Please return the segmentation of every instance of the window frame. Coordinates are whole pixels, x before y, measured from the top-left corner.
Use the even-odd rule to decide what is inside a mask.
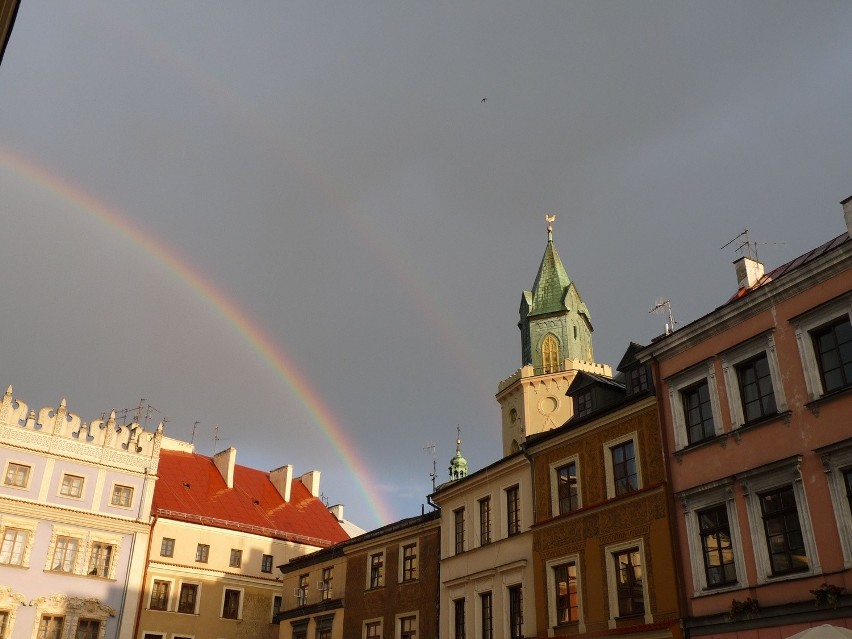
[[[586,629],[583,614],[580,561],[580,556],[577,552],[573,554],[557,557],[546,561],[545,566],[547,585],[546,596],[548,616],[548,624],[550,628],[565,627],[576,625],[579,633],[584,633]],[[573,565],[575,569],[575,583],[577,607],[577,618],[566,622],[558,622],[557,596],[556,568],[567,565]]]
[[[177,541],[173,538],[164,537],[161,539],[160,556],[165,557],[173,557],[174,555],[175,541]],[[164,553],[164,551],[168,546],[168,553]]]
[[[2,556],[2,549],[5,544],[7,531],[13,530],[19,533],[24,533],[27,535],[21,552],[20,563],[12,563],[11,560],[14,555],[14,541],[12,547],[9,552],[9,562],[3,562],[0,565],[15,566],[26,568],[30,566],[31,553],[35,538],[38,523],[30,520],[20,519],[13,517],[3,516],[0,526],[0,556]],[[17,541],[17,533],[14,540]]]
[[[840,539],[845,569],[852,568],[852,505],[848,494],[845,474],[852,470],[852,437],[845,440],[815,450],[822,462],[829,488],[832,506]]]
[[[223,590],[222,600],[220,609],[221,613],[220,619],[238,620],[242,620],[243,616],[242,615],[244,599],[244,589],[242,588],[225,587]],[[237,604],[235,614],[237,616],[226,616],[226,606],[228,603],[228,593],[236,593],[237,599]]]
[[[175,612],[183,614],[189,614],[198,615],[199,613],[201,588],[202,588],[202,584],[194,581],[181,581],[177,590],[177,594]],[[194,594],[191,611],[181,610],[183,603],[184,586],[194,588]]]
[[[801,456],[797,455],[736,475],[745,497],[748,520],[754,554],[758,585],[800,578],[804,576],[816,574],[821,570],[815,542],[812,524],[801,472]],[[768,550],[760,499],[763,493],[787,485],[792,486],[796,504],[797,515],[809,566],[807,570],[777,574],[773,574]]]
[[[713,359],[711,358],[676,374],[666,380],[675,442],[675,452],[694,446],[703,444],[715,438],[708,438],[693,444],[689,443],[687,430],[685,406],[682,393],[706,379],[710,401],[715,437],[721,436],[724,432]]]
[[[383,636],[383,618],[370,618],[372,619],[367,619],[362,622],[362,639],[381,639]],[[377,630],[376,634],[370,634],[371,629]]]
[[[321,579],[319,583],[321,594],[321,601],[325,601],[331,599],[334,566],[326,566],[321,569]]]
[[[82,541],[81,537],[65,531],[62,531],[54,534],[48,556],[48,566],[47,570],[51,572],[69,574],[77,574],[77,565],[82,554]],[[67,555],[69,548],[69,542],[73,542],[73,551],[70,558],[70,568],[66,570],[62,567],[58,568],[55,567],[57,560],[57,552],[60,552],[60,545],[62,554],[60,565],[65,566],[69,561]]]
[[[579,418],[586,416],[592,413],[594,409],[594,394],[592,390],[588,389],[573,396],[574,402],[574,417]]]
[[[494,615],[493,594],[491,590],[478,592],[479,619],[481,639],[494,639]],[[487,600],[488,606],[484,605]]]
[[[506,585],[506,594],[508,622],[508,636],[512,639],[522,639],[524,636],[524,606],[523,585],[520,583]]]
[[[453,618],[453,639],[466,639],[466,600],[463,596],[452,600]]]
[[[758,357],[761,353],[765,353],[769,369],[776,409],[776,415],[786,412],[788,408],[782,378],[781,370],[778,360],[773,332],[768,332],[727,350],[720,354],[723,377],[728,400],[728,407],[732,430],[737,429],[752,423],[746,421],[743,406],[743,400],[738,367]],[[754,420],[758,421],[772,417],[771,413]]]
[[[303,607],[307,605],[310,585],[310,573],[301,573],[298,577],[296,592],[295,593],[297,601],[297,607]]]
[[[522,517],[520,491],[520,484],[516,483],[503,489],[505,500],[504,502],[506,510],[506,537],[511,537],[522,533]]]
[[[79,617],[74,624],[74,628],[73,635],[74,639],[98,639],[102,626],[104,622],[102,620],[88,617]],[[84,635],[80,635],[81,628],[81,624],[85,624],[87,625],[94,624],[95,628],[88,628],[88,632]]]
[[[112,578],[114,575],[114,566],[117,559],[118,551],[118,544],[111,541],[100,539],[91,539],[86,566],[86,575],[104,578]],[[102,558],[101,553],[106,550],[106,556]]]
[[[136,487],[124,484],[114,483],[112,486],[110,501],[110,505],[114,507],[130,509],[133,508],[133,500],[135,493],[135,488]],[[126,494],[129,495],[126,505],[123,501],[122,496]],[[118,496],[118,502],[116,499]]]
[[[209,557],[210,545],[206,544],[198,543],[197,546],[195,558],[195,562],[200,563],[209,563]]]
[[[82,500],[84,496],[84,492],[86,480],[85,475],[78,475],[70,473],[63,473],[59,485],[59,489],[58,496],[64,498]]]
[[[642,490],[644,483],[642,475],[641,454],[639,446],[639,439],[637,431],[633,431],[617,438],[603,443],[604,460],[606,477],[607,495],[608,500],[618,497],[626,496]],[[616,483],[614,463],[612,452],[614,448],[622,446],[628,442],[632,442],[633,446],[635,468],[637,485],[634,490],[623,493],[617,494],[616,489]]]
[[[48,613],[42,613],[38,618],[38,624],[35,635],[37,639],[61,639],[64,635],[66,619],[66,615],[62,614]],[[52,633],[50,632],[50,623],[60,620],[58,628],[54,629]],[[45,622],[46,624],[43,630]]]
[[[553,517],[574,512],[582,508],[582,502],[579,454],[575,454],[554,462],[549,465],[550,473],[551,505],[551,512]],[[563,484],[560,480],[560,471],[573,464],[575,467],[575,482],[574,482],[576,501],[576,507],[565,511],[561,510],[560,486]]]
[[[33,465],[21,462],[21,461],[11,459],[6,462],[3,475],[3,486],[7,488],[12,488],[20,490],[25,490],[29,489],[30,483],[33,473]],[[20,469],[26,469],[24,480],[22,484],[15,481],[9,481],[13,467]]]
[[[606,558],[606,569],[609,615],[608,624],[610,629],[616,628],[618,619],[625,618],[619,609],[618,584],[615,562],[615,556],[620,553],[638,550],[641,568],[642,572],[643,612],[627,615],[627,618],[643,617],[646,623],[652,623],[652,618],[649,591],[646,554],[644,550],[644,541],[642,537],[606,546],[603,553]]]
[[[453,522],[454,528],[453,547],[456,555],[463,553],[465,549],[465,507],[463,506],[453,510]]]
[[[240,568],[242,563],[242,549],[230,548],[229,565],[230,568]]]
[[[396,639],[415,639],[418,637],[419,629],[419,614],[415,611],[400,613],[395,616],[395,627]],[[406,630],[403,629],[403,624],[408,621],[412,622],[413,628]]]
[[[148,599],[148,610],[165,611],[169,612],[174,581],[169,579],[160,579],[152,577],[150,593]],[[165,586],[165,591],[164,602],[162,593],[157,593],[158,585]],[[155,594],[158,594],[157,601],[158,606],[163,600],[163,607],[155,607],[153,604],[155,600]]]
[[[398,583],[407,583],[419,580],[419,563],[418,559],[419,551],[419,544],[418,540],[413,540],[399,544],[399,560]],[[406,551],[410,551],[414,554],[407,554]]]
[[[561,342],[552,332],[548,332],[542,339],[540,343],[540,350],[542,370],[543,374],[548,374],[560,372],[564,365],[561,354]]]
[[[487,495],[477,500],[479,515],[479,547],[484,546],[493,542],[492,531],[492,518],[491,495]]]
[[[852,294],[847,293],[840,297],[807,312],[790,320],[794,328],[804,374],[809,401],[813,401],[842,390],[828,392],[824,390],[820,366],[812,338],[812,333],[845,317],[852,325]]]
[[[272,573],[274,565],[274,556],[269,554],[262,554],[261,565],[261,572],[266,573]]]
[[[385,578],[385,550],[383,549],[378,551],[367,553],[367,576],[366,590],[373,590],[384,587]]]

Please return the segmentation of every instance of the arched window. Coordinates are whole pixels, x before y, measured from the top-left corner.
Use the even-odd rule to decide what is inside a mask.
[[[542,342],[541,348],[543,373],[550,373],[557,372],[561,367],[560,359],[559,344],[556,338],[552,334],[548,334]]]

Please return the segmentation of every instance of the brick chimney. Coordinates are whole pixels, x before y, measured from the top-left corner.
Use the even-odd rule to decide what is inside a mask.
[[[228,488],[233,488],[235,459],[236,455],[236,449],[231,447],[214,455],[213,460],[214,464],[222,476]]]
[[[312,496],[319,497],[320,472],[316,469],[302,475],[299,479],[308,489]]]
[[[843,209],[845,221],[849,235],[852,236],[852,195],[841,202]]]
[[[764,275],[764,266],[761,262],[749,257],[743,256],[734,262],[739,289],[750,288],[756,284]]]
[[[270,480],[285,502],[289,502],[291,495],[291,488],[293,476],[293,465],[286,465],[269,472],[269,476]]]

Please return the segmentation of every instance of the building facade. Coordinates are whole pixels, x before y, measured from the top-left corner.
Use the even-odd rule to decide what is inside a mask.
[[[20,399],[13,399],[11,386],[0,401],[0,460],[3,476],[0,493],[0,637],[16,639],[76,637],[90,639],[132,638],[149,539],[151,507],[157,476],[163,425],[154,432],[147,432],[138,424],[118,425],[114,416],[87,424],[68,411],[64,399],[58,407],[31,411]]]
[[[661,338],[637,355],[652,366],[664,397],[661,404],[670,477],[679,512],[675,519],[687,612],[685,631],[690,636],[730,638],[738,636],[784,637],[830,619],[834,625],[852,626],[849,593],[852,589],[852,393],[852,243],[848,232],[766,274],[757,261],[745,256],[735,262],[739,289],[731,299],[711,313]],[[843,203],[848,228],[852,225],[852,198]]]
[[[236,449],[230,448],[210,458],[193,452],[191,445],[166,439],[160,458],[160,476],[152,508],[154,523],[136,636],[140,639],[192,639],[204,637],[235,639],[242,637],[277,639],[279,632],[277,615],[283,609],[286,593],[282,588],[280,575],[275,567],[291,559],[349,538],[336,518],[319,499],[319,471],[313,471],[294,479],[292,466],[285,466],[268,473],[236,464]]]

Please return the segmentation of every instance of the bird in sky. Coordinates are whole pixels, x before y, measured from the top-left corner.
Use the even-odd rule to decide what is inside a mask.
[[[481,103],[485,103],[486,102],[488,98],[487,97],[483,97],[485,98],[482,98]]]

